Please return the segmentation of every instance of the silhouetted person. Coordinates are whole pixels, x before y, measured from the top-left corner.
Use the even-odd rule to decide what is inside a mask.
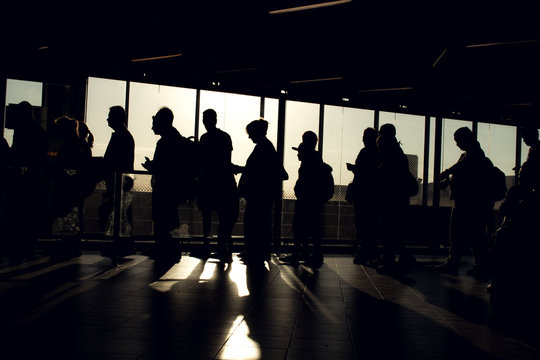
[[[238,218],[239,208],[239,202],[236,181],[234,177],[233,165],[231,161],[231,155],[233,148],[230,136],[225,132],[217,128],[217,113],[212,109],[208,109],[203,112],[203,123],[207,132],[201,136],[199,143],[201,162],[201,168],[199,177],[198,204],[203,216],[203,234],[207,246],[211,228],[212,212],[215,211],[219,219],[218,234],[218,252],[217,257],[223,262],[232,262],[232,232]]]
[[[404,238],[408,233],[407,229],[408,223],[406,219],[409,206],[409,195],[406,185],[406,180],[409,173],[408,160],[396,138],[396,128],[391,124],[385,124],[380,127],[377,143],[381,158],[381,162],[377,172],[379,187],[378,197],[379,201],[379,234],[383,247],[382,264],[377,270],[382,273],[393,275],[406,271],[415,261],[413,256],[408,252],[404,245]],[[396,255],[400,258],[396,264]]]
[[[538,129],[532,126],[525,126],[520,129],[521,136],[524,142],[529,148],[528,154],[526,160],[520,168],[518,175],[519,184],[529,191],[540,191],[540,143]]]
[[[77,131],[79,135],[79,138],[83,140],[87,145],[91,150],[93,147],[94,141],[94,137],[92,133],[85,122],[78,120],[77,121]]]
[[[280,162],[274,146],[266,136],[269,122],[261,119],[250,122],[246,128],[249,137],[256,145],[246,162],[240,182],[239,187],[240,196],[246,199],[244,219],[244,225],[246,256],[244,260],[249,264],[259,265],[270,259],[270,251],[272,236],[272,215],[274,202],[281,197],[280,191],[281,187],[280,182],[288,178]]]
[[[152,173],[152,218],[154,222],[154,231],[156,244],[156,259],[167,264],[180,261],[181,256],[178,241],[172,237],[171,231],[180,226],[178,206],[188,201],[193,192],[192,184],[189,180],[190,167],[189,163],[193,154],[190,154],[186,143],[190,141],[182,136],[173,125],[174,114],[169,108],[163,107],[153,117],[152,131],[161,137],[156,144],[153,160],[146,158],[146,162],[141,165]]]
[[[538,220],[540,216],[540,200],[538,184],[540,167],[538,128],[530,126],[520,128],[521,136],[526,145],[530,146],[527,158],[520,168],[518,174],[518,183],[509,189],[499,210],[504,220],[495,233],[495,239],[491,255],[492,262],[490,267],[491,283],[488,288],[490,293],[490,299],[495,315],[502,316],[507,320],[519,319],[517,323],[521,324],[524,315],[531,319],[540,315],[537,304],[536,288],[532,285],[538,278],[540,271],[537,265],[537,258],[540,251]]]
[[[297,148],[293,148],[298,152],[298,158],[301,163],[298,173],[298,178],[295,184],[294,190],[296,198],[293,224],[294,242],[292,255],[279,259],[286,262],[297,263],[300,261],[305,261],[310,265],[318,267],[322,265],[324,257],[321,247],[323,225],[323,215],[324,205],[328,199],[325,198],[324,189],[322,189],[323,181],[322,176],[324,171],[333,171],[330,167],[323,162],[321,154],[315,150],[316,145],[318,141],[317,135],[311,131],[306,131],[302,137],[302,142]]]
[[[454,134],[456,145],[464,152],[456,163],[441,174],[441,180],[449,180],[453,204],[450,221],[450,248],[449,255],[439,270],[444,273],[457,274],[459,269],[459,264],[465,245],[472,248],[475,261],[475,266],[466,273],[470,275],[486,278],[488,270],[488,242],[486,234],[489,220],[492,214],[494,203],[486,185],[486,176],[494,166],[485,155],[478,142],[469,128],[461,127]]]
[[[0,238],[4,239],[8,238],[6,218],[6,212],[9,211],[6,202],[6,194],[11,187],[11,149],[6,139],[2,136],[0,140]],[[6,250],[4,240],[0,244],[0,251]]]
[[[363,135],[363,140],[364,146],[360,151],[354,164],[347,164],[348,170],[352,171],[354,175],[353,181],[354,191],[354,196],[353,200],[354,208],[354,215],[356,231],[356,250],[354,260],[355,264],[375,265],[378,259],[377,246],[378,199],[377,192],[378,194],[377,168],[379,167],[381,160],[377,144],[377,130],[373,128],[365,128]]]
[[[88,182],[91,157],[91,150],[87,142],[79,137],[76,120],[63,116],[55,120],[56,135],[59,141],[59,147],[56,157],[52,160],[51,167],[53,184],[52,195],[52,214],[54,218],[53,230],[65,237],[61,254],[67,258],[80,255],[81,220],[85,197],[89,195]]]
[[[23,101],[15,106],[15,110],[13,114],[14,133],[11,151],[12,176],[10,189],[6,194],[6,205],[8,210],[6,214],[6,222],[9,226],[10,243],[6,245],[10,248],[14,261],[20,261],[23,257],[32,255],[34,245],[37,240],[39,230],[42,225],[43,218],[41,213],[44,209],[44,170],[46,165],[48,148],[48,137],[45,131],[33,116],[33,110],[30,103]]]
[[[99,220],[100,230],[105,231],[109,217],[113,211],[114,205],[115,179],[115,174],[119,172],[129,172],[133,171],[134,165],[134,153],[135,145],[133,137],[127,128],[127,119],[125,111],[122,106],[114,106],[109,109],[107,121],[109,126],[113,131],[104,156],[103,161],[104,168],[103,175],[105,182],[106,190],[103,196],[103,201],[99,211]]]

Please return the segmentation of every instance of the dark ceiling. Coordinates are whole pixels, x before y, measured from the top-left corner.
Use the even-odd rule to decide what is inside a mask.
[[[351,106],[407,111],[413,113],[511,123],[533,119],[539,122],[540,68],[540,24],[534,8],[519,7],[517,2],[459,7],[451,2],[430,6],[378,1],[374,6],[358,0],[330,7],[273,15],[268,11],[322,1],[212,1],[166,2],[157,0],[149,2],[130,2],[120,6],[118,2],[76,2],[58,8],[45,1],[33,7],[23,2],[9,5],[2,24],[6,40],[3,58],[5,75],[54,81],[65,81],[82,76],[103,76],[128,80],[203,88],[211,88],[213,82],[219,82],[221,90],[277,97],[281,90],[288,90],[288,98],[339,104],[345,96]],[[182,56],[158,60],[133,62],[133,60],[177,54]]]

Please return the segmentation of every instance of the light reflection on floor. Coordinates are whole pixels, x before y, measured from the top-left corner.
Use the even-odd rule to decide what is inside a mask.
[[[238,296],[241,297],[249,296],[250,294],[247,284],[246,271],[246,265],[242,264],[236,257],[233,262],[229,265],[231,268],[229,274],[230,279],[235,283],[238,290]]]
[[[219,359],[253,360],[261,359],[261,352],[260,345],[249,336],[250,332],[249,327],[245,321],[243,315],[238,315],[230,329],[229,334],[231,334],[230,338],[227,341],[222,350],[217,357]]]
[[[186,257],[188,256],[182,258],[180,263],[176,264],[170,268],[167,272],[156,281],[148,285],[152,288],[160,292],[167,292],[171,290],[174,285],[178,283],[178,281],[188,279],[193,273],[196,267],[200,265],[203,262],[201,260],[193,257]]]

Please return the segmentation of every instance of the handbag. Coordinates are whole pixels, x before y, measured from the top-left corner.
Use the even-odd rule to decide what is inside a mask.
[[[357,184],[353,182],[352,182],[347,185],[345,196],[345,200],[350,203],[354,203],[357,197]]]
[[[419,186],[417,178],[409,171],[406,180],[406,187],[407,195],[410,197],[416,196],[418,194],[419,190]]]

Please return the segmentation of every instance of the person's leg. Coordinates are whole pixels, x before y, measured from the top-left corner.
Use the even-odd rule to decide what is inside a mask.
[[[218,208],[217,213],[219,219],[218,234],[218,255],[220,259],[225,262],[232,262],[232,233],[238,218],[239,209],[238,200],[237,198],[231,198],[223,202]]]
[[[441,272],[456,275],[458,274],[460,260],[461,260],[464,238],[466,236],[467,216],[462,210],[454,207],[451,211],[450,217],[449,234],[450,246],[448,255],[445,261],[438,269]]]

